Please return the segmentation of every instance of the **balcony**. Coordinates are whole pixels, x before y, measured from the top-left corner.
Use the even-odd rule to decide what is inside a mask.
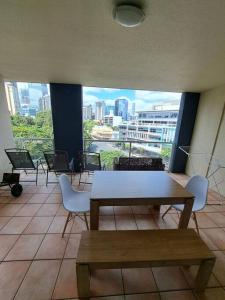
[[[7,299],[61,299],[73,299],[78,298],[76,285],[75,262],[81,231],[86,229],[81,220],[71,221],[67,229],[65,237],[61,238],[63,228],[67,213],[63,208],[58,185],[54,183],[45,188],[45,176],[41,174],[38,186],[24,183],[24,191],[20,198],[14,199],[7,190],[0,189],[0,258],[2,262],[0,268],[0,277],[2,284],[2,291],[0,288],[0,299]],[[224,276],[225,262],[225,214],[223,206],[214,205],[217,201],[217,195],[213,192],[209,192],[209,205],[198,216],[201,237],[216,254],[217,260],[209,285],[202,297],[196,298],[192,291],[193,281],[189,274],[177,267],[135,269],[107,270],[95,271],[91,276],[91,287],[92,299],[126,299],[130,300],[149,299],[223,299],[225,280]],[[161,214],[167,209],[163,206],[159,214],[150,207],[106,207],[101,209],[100,224],[100,230],[131,230],[177,228],[178,216],[174,210],[170,211],[162,221]],[[90,190],[90,185],[83,184],[78,187],[78,174],[73,179],[73,187],[83,190]],[[173,178],[184,186],[188,177],[184,175],[171,174]],[[189,227],[195,227],[192,219]],[[191,268],[191,273],[195,274],[195,267]],[[23,174],[22,176],[32,176]]]

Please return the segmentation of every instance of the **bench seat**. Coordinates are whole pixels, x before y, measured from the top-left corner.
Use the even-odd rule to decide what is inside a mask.
[[[196,280],[196,290],[201,292],[205,288],[214,265],[215,259],[214,255],[193,229],[171,229],[167,230],[149,230],[127,231],[88,231],[82,233],[76,264],[77,272],[78,290],[80,298],[88,298],[90,290],[89,273],[90,269],[107,269],[149,267],[176,266],[181,266],[200,265]]]

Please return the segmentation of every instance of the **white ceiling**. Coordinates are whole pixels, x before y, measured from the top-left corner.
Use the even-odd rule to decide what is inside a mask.
[[[7,80],[42,82],[80,83],[87,86],[94,86],[174,91],[202,91],[225,83],[225,0],[157,0],[135,1],[144,3],[146,18],[143,24],[136,28],[123,28],[112,20],[113,1],[107,0],[0,0],[0,74]]]

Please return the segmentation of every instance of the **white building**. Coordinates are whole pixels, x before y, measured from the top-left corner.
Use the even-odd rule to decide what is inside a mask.
[[[83,106],[83,120],[91,120],[92,118],[92,105],[86,105],[88,106]]]
[[[95,120],[102,121],[104,120],[105,110],[105,102],[103,101],[99,101],[95,103],[96,107],[95,114]]]
[[[173,143],[176,127],[178,114],[178,110],[155,110],[151,111],[139,111],[138,114],[137,120],[124,123],[119,126],[119,138],[125,140],[133,140],[149,142],[149,144],[142,144],[142,147],[146,149],[151,151],[160,152],[163,147],[163,143]]]
[[[18,91],[16,82],[8,82],[5,84],[5,88],[8,105],[9,110],[11,115],[15,115],[15,114],[20,112],[20,108],[21,108]]]
[[[39,100],[39,110],[42,111],[47,111],[51,110],[51,106],[50,95],[46,95],[42,96]]]
[[[115,127],[119,126],[122,122],[122,117],[120,116],[115,116],[111,114],[110,115],[104,116],[104,123],[105,125],[109,125]]]

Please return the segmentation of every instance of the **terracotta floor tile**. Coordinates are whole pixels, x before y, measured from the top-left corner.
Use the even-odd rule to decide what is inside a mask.
[[[39,186],[33,185],[23,185],[23,193],[37,193],[38,187]]]
[[[22,208],[24,204],[5,204],[4,206],[0,208],[0,216],[15,216],[16,213]]]
[[[139,230],[150,229],[159,229],[157,225],[153,216],[154,215],[141,214],[143,215],[135,215],[135,218],[137,226]]]
[[[0,260],[2,260],[5,256],[8,253],[15,243],[19,236],[20,235],[0,235]]]
[[[63,239],[61,236],[61,234],[47,234],[44,239],[35,257],[35,259],[58,259],[63,258],[65,249],[66,249],[68,239],[68,235],[65,235]]]
[[[13,299],[14,296],[24,277],[29,267],[30,263],[31,262],[25,261],[17,261],[15,262],[5,262],[1,263],[0,268],[0,299],[5,300]]]
[[[165,291],[181,289],[185,289],[189,288],[184,276],[179,267],[162,267],[160,268],[152,268],[152,269],[156,283],[160,291]]]
[[[118,230],[137,230],[137,227],[134,216],[132,215],[119,215],[115,216],[116,228]]]
[[[225,298],[225,290],[222,288],[209,288],[207,289],[206,289],[204,293],[201,293],[197,295],[197,299],[200,300],[224,300]]]
[[[93,270],[91,273],[91,293],[93,297],[96,296],[119,295],[123,294],[123,286],[122,281],[121,270],[118,269],[114,270],[109,269],[105,270]]]
[[[48,204],[60,203],[61,205],[62,201],[62,197],[61,194],[52,194],[48,195],[48,197],[45,203]]]
[[[76,217],[76,218],[70,221],[71,222],[73,222],[72,229],[71,228],[71,233],[81,233],[83,231],[87,230],[85,222],[83,221],[78,217]]]
[[[113,206],[102,206],[101,208],[100,206],[99,214],[102,215],[114,215],[114,211]]]
[[[219,251],[214,251],[214,253],[216,256],[216,260],[215,265],[213,271],[213,273],[221,284],[224,286],[225,286],[225,252]]]
[[[57,211],[56,216],[67,216],[68,215],[68,211],[64,209],[63,205],[60,205]]]
[[[0,229],[4,227],[2,226],[5,226],[11,218],[12,217],[0,217]]]
[[[113,216],[107,215],[103,215],[105,216],[100,216],[99,219],[99,229],[102,230],[116,230],[115,221],[115,217]]]
[[[78,297],[76,277],[76,264],[75,260],[71,259],[69,259],[63,261],[60,269],[59,275],[57,280],[52,298],[55,299],[75,298]]]
[[[197,266],[191,266],[190,268],[186,269],[182,269],[184,275],[190,287],[193,288],[195,287],[195,278],[196,278],[199,267]],[[215,274],[211,274],[209,281],[207,285],[207,287],[219,287],[220,285],[220,284],[214,275]]]
[[[152,207],[148,206],[131,206],[131,208],[133,212],[133,214],[137,214],[139,215],[144,214],[144,215],[148,214],[147,215],[151,213],[152,209]]]
[[[12,197],[12,200],[11,198],[10,203],[18,204],[22,203],[20,204],[24,203],[24,204],[28,202],[29,200],[33,195],[34,194],[28,193],[23,193],[19,196],[21,197],[14,198],[16,197]]]
[[[47,299],[51,299],[51,297],[57,277],[60,266],[60,261],[54,260],[49,261],[46,260],[42,261],[33,261],[30,268],[25,277],[16,295],[15,300],[30,300]]]
[[[53,215],[52,217],[33,217],[31,221],[24,231],[23,230],[23,234],[40,234],[45,233],[47,232],[50,225],[53,219]]]
[[[64,228],[65,223],[67,218],[66,216],[55,216],[49,228],[48,233],[62,233]],[[66,233],[69,233],[71,230],[73,224],[72,219],[67,225],[66,229]]]
[[[191,292],[193,291],[171,291],[173,292],[168,292],[160,293],[161,299],[162,300],[194,300],[196,299],[193,293]]]
[[[59,204],[43,204],[37,213],[36,216],[55,216],[59,208]]]
[[[64,257],[67,258],[76,258],[77,256],[78,249],[80,241],[81,235],[79,234],[71,234],[68,241]]]
[[[210,229],[202,229],[202,230],[215,247],[215,248],[211,250],[225,250],[225,231],[220,228],[214,228]]]
[[[215,213],[207,213],[207,215],[217,226],[221,227],[225,227],[225,215],[221,213],[217,212]]]
[[[161,300],[160,297],[160,295],[156,293],[146,293],[144,294],[137,294],[129,295],[125,295],[125,300]]]
[[[32,260],[34,257],[43,239],[44,235],[39,235],[35,234],[37,235],[21,235],[4,260]]]
[[[11,202],[12,198],[8,196],[0,196],[0,204],[12,203]]]
[[[26,228],[30,221],[31,221],[32,217],[14,217],[1,229],[0,234],[21,234],[25,228]]]
[[[162,215],[161,214],[159,215],[155,215],[153,216],[155,221],[155,222],[160,229],[176,229],[178,226],[174,219],[171,215],[172,214],[168,214],[163,218],[165,219],[162,219]]]
[[[157,291],[157,286],[156,286],[152,272],[150,268],[130,268],[128,269],[122,269],[123,282],[124,286],[125,294],[143,293],[146,292],[153,292]]]
[[[24,204],[24,205],[16,214],[16,216],[34,216],[40,208],[41,206],[41,204],[31,204],[27,203],[29,204]]]
[[[38,186],[37,193],[42,193],[40,194],[44,193],[48,194],[50,193],[55,189],[56,185],[57,184],[49,184],[46,188],[45,182],[44,180],[44,184],[39,187]]]
[[[210,228],[217,227],[216,223],[214,222],[213,221],[206,213],[197,213],[196,216],[197,216],[197,220],[199,228]]]
[[[131,208],[131,206],[114,206],[114,214],[117,215],[123,215],[132,214],[133,212]]]
[[[45,203],[45,202],[47,199],[49,195],[48,194],[44,194],[36,193],[38,194],[34,194],[28,202],[29,203],[34,203],[32,204],[38,203],[36,204],[41,204]]]

